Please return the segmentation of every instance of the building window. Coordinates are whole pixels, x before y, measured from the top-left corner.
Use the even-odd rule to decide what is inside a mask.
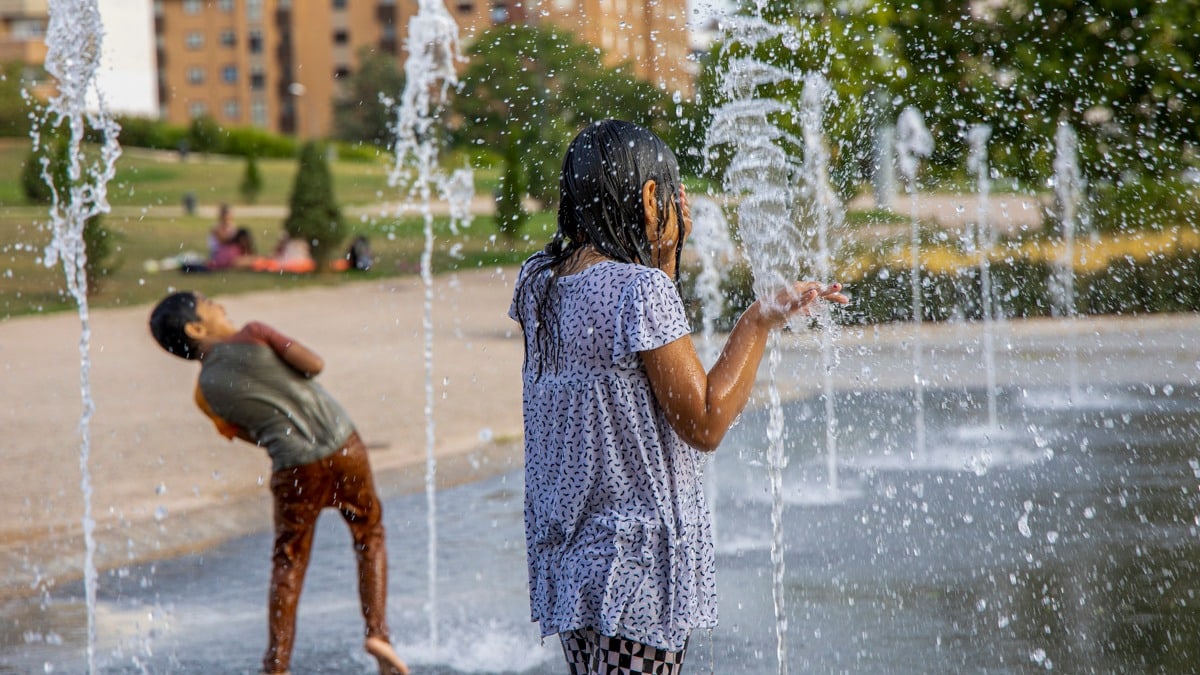
[[[237,65],[227,65],[222,68],[222,80],[226,83],[232,84],[237,82]]]
[[[349,32],[345,30],[338,30],[334,32],[333,41],[335,45],[345,45],[349,43]]]
[[[205,79],[205,73],[202,67],[195,66],[187,68],[187,80],[190,84],[197,85],[203,84]]]
[[[351,71],[349,67],[344,65],[335,67],[334,72],[334,78],[340,80],[349,77]]]
[[[198,50],[202,48],[204,43],[204,36],[202,32],[196,31],[191,31],[187,33],[185,40],[186,45],[189,50]]]
[[[504,2],[493,2],[490,14],[491,21],[496,24],[507,23],[509,19],[509,14],[507,6]]]
[[[44,38],[46,31],[46,24],[45,20],[31,19],[14,20],[10,26],[10,36],[19,40],[35,40]]]
[[[263,49],[263,39],[261,31],[257,30],[253,30],[249,32],[248,41],[248,48],[250,53],[255,54],[261,53]]]
[[[194,101],[189,104],[188,108],[190,117],[193,119],[201,117],[207,114],[207,105],[202,101]]]
[[[265,101],[261,100],[255,100],[251,102],[250,116],[252,124],[257,127],[266,127],[268,118],[267,111],[267,107]]]
[[[200,13],[202,9],[202,5],[201,0],[184,0],[183,7],[185,14],[191,15],[195,15]]]
[[[223,47],[234,47],[236,44],[236,33],[232,30],[223,30],[220,35],[220,42]]]
[[[347,6],[347,0],[332,0],[332,5],[333,9],[338,10],[344,10]]]
[[[262,0],[247,0],[246,10],[247,18],[253,21],[260,20],[262,15]]]
[[[262,65],[251,66],[249,77],[250,87],[254,90],[261,90],[265,89],[265,75]]]
[[[225,118],[230,121],[238,121],[240,117],[240,107],[238,101],[235,99],[227,99],[223,105],[223,113]]]
[[[474,11],[475,4],[469,0],[460,0],[456,6],[456,10],[459,14],[468,15]]]
[[[218,0],[218,6],[221,11],[227,13],[231,13],[234,9],[234,0]]]

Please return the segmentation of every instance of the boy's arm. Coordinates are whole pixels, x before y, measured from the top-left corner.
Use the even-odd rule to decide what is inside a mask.
[[[323,359],[312,350],[265,324],[261,322],[254,321],[247,324],[244,330],[249,331],[254,337],[263,341],[282,359],[292,368],[306,377],[314,377],[322,371],[324,366]]]
[[[214,412],[204,396],[202,391],[199,385],[197,385],[194,392],[194,400],[197,405],[205,415],[209,417],[214,424],[221,435],[230,440],[235,438],[239,438],[253,444],[255,441],[248,436],[246,432],[242,428],[223,419]]]

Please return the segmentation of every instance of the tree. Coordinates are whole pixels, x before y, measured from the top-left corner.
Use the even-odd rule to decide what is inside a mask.
[[[246,203],[251,204],[255,203],[256,199],[262,188],[262,179],[255,154],[249,154],[246,158],[245,168],[239,190]]]
[[[334,101],[334,134],[337,139],[354,142],[359,141],[389,148],[393,139],[392,125],[394,116],[392,109],[379,99],[381,94],[395,98],[402,92],[405,80],[394,55],[377,51],[370,47],[363,47],[358,54],[359,66],[342,82],[341,95]]]
[[[60,191],[60,198],[70,198],[70,180],[68,175],[69,157],[69,144],[65,136],[56,135],[43,139],[36,150],[32,149],[26,159],[21,174],[22,189],[28,202],[32,204],[50,204],[54,196],[51,180]],[[85,271],[89,282],[89,294],[98,292],[100,279],[116,269],[118,263],[113,257],[115,247],[114,234],[105,226],[101,215],[96,215],[86,220],[82,234],[86,259]],[[43,161],[48,162],[49,182],[43,172]]]
[[[833,95],[825,109],[824,128],[829,143],[831,179],[844,195],[852,192],[872,170],[872,133],[883,112],[875,106],[876,97],[892,100],[898,77],[907,70],[899,58],[891,25],[894,17],[887,0],[864,0],[854,3],[853,11],[826,11],[806,5],[801,12],[791,0],[775,0],[762,5],[747,2],[742,14],[758,14],[770,24],[790,27],[790,34],[759,41],[757,45],[728,41],[717,43],[704,61],[698,84],[699,97],[710,109],[728,101],[719,88],[734,59],[749,59],[776,67],[797,77],[776,83],[756,85],[754,95],[787,103],[790,112],[778,112],[771,120],[774,125],[799,139],[802,135],[799,120],[791,111],[800,110],[804,84],[802,75],[818,72],[827,79]],[[707,127],[709,117],[704,113],[700,126]]]
[[[965,150],[961,136],[970,124],[990,125],[989,162],[1000,175],[1043,187],[1054,172],[1056,128],[1068,124],[1078,136],[1078,161],[1088,180],[1092,223],[1099,228],[1145,227],[1192,220],[1196,209],[1191,187],[1177,178],[1189,164],[1194,165],[1200,140],[1200,68],[1194,56],[1200,52],[1200,33],[1187,27],[1200,24],[1200,2],[1132,3],[1122,0],[1081,3],[1071,0],[1042,0],[996,5],[939,0],[917,5],[893,1],[896,11],[895,29],[912,77],[900,93],[925,112],[938,150],[932,160],[943,167],[962,167]]]
[[[298,162],[298,169],[289,201],[289,213],[283,226],[288,235],[309,242],[314,259],[320,268],[331,258],[346,236],[346,226],[334,196],[332,178],[323,145],[310,141],[302,146]]]
[[[191,150],[201,153],[217,152],[220,148],[222,130],[218,122],[211,116],[204,114],[193,118],[189,127],[188,138]]]
[[[452,104],[462,123],[456,134],[461,145],[481,145],[493,150],[503,168],[497,206],[501,231],[508,237],[516,237],[526,216],[520,201],[525,193],[548,204],[556,201],[562,154],[573,136],[587,123],[608,117],[624,118],[660,132],[666,129],[665,95],[655,87],[630,75],[627,67],[612,69],[604,67],[601,52],[568,35],[543,27],[506,24],[483,33],[469,49],[470,64],[462,76],[461,93]]]
[[[29,110],[22,94],[23,86],[23,73],[26,66],[20,61],[11,61],[0,65],[0,136],[27,136],[30,130]]]

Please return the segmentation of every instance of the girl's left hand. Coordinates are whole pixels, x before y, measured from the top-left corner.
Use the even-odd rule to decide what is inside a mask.
[[[777,292],[770,302],[758,302],[760,314],[772,327],[780,327],[792,316],[800,312],[807,316],[811,315],[811,304],[819,299],[840,304],[848,304],[849,298],[844,294],[840,283],[823,284],[815,281],[794,282],[794,284]]]

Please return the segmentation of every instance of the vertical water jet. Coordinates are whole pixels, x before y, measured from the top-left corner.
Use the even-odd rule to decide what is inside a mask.
[[[914,448],[915,457],[923,461],[926,454],[926,438],[924,400],[924,378],[922,333],[923,311],[920,248],[920,227],[917,204],[917,173],[921,159],[931,155],[933,147],[933,142],[920,111],[911,106],[904,109],[897,120],[897,134],[896,147],[898,164],[905,181],[905,186],[910,198],[911,224],[910,252],[913,336],[913,392],[915,437]]]
[[[68,292],[77,304],[81,327],[79,345],[82,410],[80,418],[80,487],[84,504],[82,527],[85,545],[83,572],[87,613],[87,672],[96,673],[95,652],[96,636],[96,583],[94,521],[91,509],[92,489],[90,471],[90,422],[95,409],[90,382],[90,322],[88,298],[87,251],[83,232],[89,220],[109,212],[106,187],[115,174],[115,163],[121,152],[117,139],[119,128],[106,111],[104,96],[96,84],[104,32],[96,0],[50,0],[44,68],[54,77],[57,90],[34,121],[31,133],[35,152],[42,147],[41,174],[52,192],[49,219],[53,237],[42,261],[49,267],[62,264]],[[97,156],[86,159],[84,149],[85,135],[89,129],[101,137]],[[65,172],[52,165],[61,160],[53,144],[66,141]],[[87,104],[89,95],[96,95],[97,109],[89,113]],[[66,139],[57,136],[65,130]]]
[[[436,474],[433,365],[434,347],[432,254],[434,243],[432,202],[436,195],[451,202],[451,226],[453,231],[460,220],[469,218],[469,203],[474,190],[463,187],[471,185],[471,178],[462,169],[446,176],[441,167],[436,123],[445,112],[448,91],[458,83],[454,64],[461,59],[457,25],[443,5],[435,0],[421,0],[417,14],[410,21],[407,42],[408,57],[405,63],[405,86],[395,106],[394,135],[394,164],[389,176],[389,185],[405,191],[408,202],[400,209],[415,208],[423,218],[424,245],[420,260],[420,271],[424,292],[422,324],[424,335],[426,450],[426,471],[425,482],[428,536],[429,630],[431,646],[438,646],[437,585]]]

